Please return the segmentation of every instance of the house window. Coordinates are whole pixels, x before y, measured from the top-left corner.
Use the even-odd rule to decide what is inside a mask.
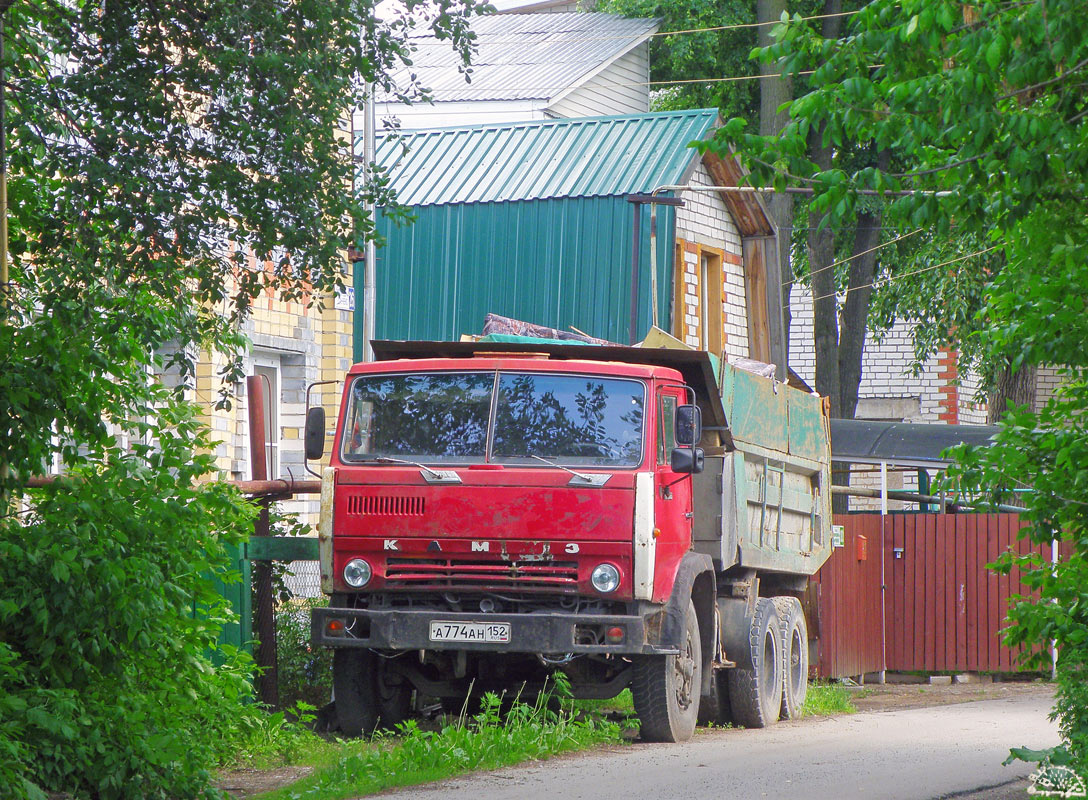
[[[719,356],[723,350],[722,290],[723,284],[721,253],[707,248],[701,248],[699,263],[699,347]]]
[[[280,371],[280,358],[272,356],[255,356],[253,374],[262,378],[263,392],[265,451],[264,455],[268,470],[268,478],[279,478],[279,463]]]

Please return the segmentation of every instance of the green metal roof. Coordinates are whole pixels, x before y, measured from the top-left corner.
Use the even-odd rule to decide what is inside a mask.
[[[686,145],[707,136],[717,124],[718,116],[715,108],[621,116],[535,121],[417,131],[382,137],[378,144],[377,162],[388,171],[399,202],[409,206],[480,203],[578,197],[598,197],[650,192],[659,186],[681,182],[697,153]]]

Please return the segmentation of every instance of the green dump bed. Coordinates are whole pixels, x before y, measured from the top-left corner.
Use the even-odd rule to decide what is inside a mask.
[[[695,479],[696,503],[695,548],[712,556],[723,570],[735,565],[782,573],[812,575],[830,555],[830,442],[828,417],[822,398],[723,363],[717,377],[718,387],[704,387],[708,393],[718,388],[733,446],[715,447],[704,438],[708,455],[704,472]]]

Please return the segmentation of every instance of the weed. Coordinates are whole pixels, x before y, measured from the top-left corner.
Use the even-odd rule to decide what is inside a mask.
[[[297,783],[266,796],[268,800],[330,800],[380,791],[387,788],[417,784],[441,779],[472,770],[493,769],[527,760],[544,759],[562,752],[589,747],[599,743],[622,741],[620,725],[592,715],[573,715],[575,701],[564,697],[561,688],[556,690],[562,710],[558,712],[549,709],[549,694],[543,693],[531,704],[516,702],[505,716],[500,713],[503,698],[491,693],[485,694],[480,712],[471,717],[460,716],[438,731],[423,730],[413,719],[400,724],[397,736],[378,735],[370,742],[342,742],[338,759]]]
[[[311,613],[313,607],[327,605],[327,597],[310,599],[294,599],[280,605],[275,613],[277,659],[277,675],[280,700],[282,708],[289,708],[300,702],[319,708],[330,700],[332,684],[332,649],[322,647],[314,648],[311,643],[310,625]]]
[[[851,692],[841,685],[829,684],[810,684],[803,710],[803,716],[843,714],[850,714],[856,711],[851,699]]]

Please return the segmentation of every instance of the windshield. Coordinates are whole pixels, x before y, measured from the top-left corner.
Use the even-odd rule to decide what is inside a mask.
[[[526,463],[534,461],[534,455],[566,464],[610,466],[636,466],[641,459],[643,408],[643,386],[640,382],[620,379],[603,379],[538,373],[534,374],[502,374],[499,379],[492,459],[501,463]]]
[[[345,461],[364,461],[386,456],[432,463],[467,463],[488,461],[506,464],[541,465],[534,456],[570,466],[634,467],[641,463],[645,388],[638,380],[541,373],[506,373],[482,372],[401,374],[358,377],[351,387],[341,454]]]
[[[388,456],[435,462],[466,462],[484,459],[494,373],[473,373],[467,374],[433,373],[359,377],[352,385],[342,456],[347,460],[365,460],[369,457]]]

